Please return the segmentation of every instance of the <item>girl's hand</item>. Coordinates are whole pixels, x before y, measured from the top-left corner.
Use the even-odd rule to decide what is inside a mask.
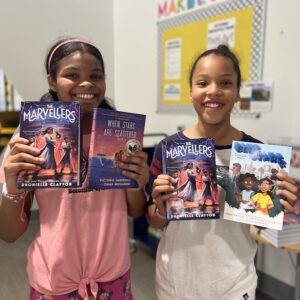
[[[46,161],[42,158],[36,157],[40,154],[40,150],[34,147],[26,145],[30,142],[28,140],[20,137],[16,137],[9,142],[10,152],[5,159],[3,164],[6,181],[7,190],[9,193],[16,194],[21,192],[16,186],[17,174],[22,170],[29,170],[36,171],[40,169],[40,165]]]
[[[297,184],[295,180],[290,177],[285,173],[277,173],[277,176],[279,179],[276,183],[280,189],[276,190],[276,194],[281,195],[286,199],[281,199],[280,201],[284,208],[285,213],[287,213],[293,211],[293,207],[296,203],[299,195],[299,184]]]
[[[165,207],[164,202],[168,200],[168,199],[177,195],[177,192],[175,192],[175,187],[172,185],[176,183],[176,179],[175,179],[168,175],[162,174],[161,174],[154,180],[153,185],[152,195],[153,201],[158,209],[161,215],[165,215]]]
[[[144,152],[140,151],[126,157],[126,159],[122,161],[119,165],[123,170],[122,174],[128,177],[137,181],[138,185],[138,189],[143,189],[148,182],[149,180],[149,167],[147,163],[147,158],[148,156],[146,152]]]

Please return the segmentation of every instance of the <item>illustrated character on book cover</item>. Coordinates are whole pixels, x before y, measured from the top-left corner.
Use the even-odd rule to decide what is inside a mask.
[[[71,174],[75,172],[74,170],[72,158],[73,154],[72,150],[73,148],[72,144],[69,137],[68,136],[64,136],[63,139],[63,141],[61,145],[62,151],[62,157],[59,164],[60,172],[62,174],[66,174],[70,173]]]
[[[43,169],[48,169],[52,170],[56,173],[57,164],[55,158],[55,150],[60,151],[55,147],[56,142],[55,138],[52,137],[52,136],[54,132],[53,127],[47,127],[44,132],[43,136],[45,141],[45,145],[43,149],[41,150],[40,157],[44,158],[46,160],[45,161],[42,166]],[[56,132],[57,138],[61,137],[60,136],[58,132]]]
[[[281,229],[283,220],[283,209],[280,203],[280,196],[275,193],[278,188],[276,183],[278,179],[276,175],[279,172],[288,172],[290,159],[291,149],[290,147],[274,145],[260,144],[234,141],[233,143],[230,162],[229,177],[226,190],[226,199],[224,215],[225,219],[277,229]]]
[[[249,211],[254,212],[255,208],[254,204],[252,200],[252,196],[254,196],[256,192],[257,180],[257,179],[254,174],[248,173],[248,172],[244,174],[240,174],[238,177],[235,188],[236,188],[235,194],[237,203],[238,203],[240,208],[244,209],[245,211]]]

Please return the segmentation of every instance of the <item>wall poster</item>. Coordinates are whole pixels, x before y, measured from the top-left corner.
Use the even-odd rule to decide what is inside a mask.
[[[240,64],[242,75],[242,81],[260,81],[262,77],[262,69],[265,15],[266,5],[266,0],[226,0],[209,4],[196,9],[179,14],[175,14],[158,21],[158,113],[190,113],[193,109],[190,104],[188,79],[191,65],[195,58],[203,51],[213,48],[222,43],[227,45],[237,54]],[[240,115],[257,116],[257,112],[250,110],[241,110],[238,105],[233,111],[233,115]]]

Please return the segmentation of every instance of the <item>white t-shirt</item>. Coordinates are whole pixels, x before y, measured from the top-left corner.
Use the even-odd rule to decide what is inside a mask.
[[[225,196],[225,190],[218,185],[221,216],[216,220],[195,220],[171,221],[165,229],[157,250],[156,261],[156,293],[159,300],[234,300],[255,299],[255,293],[257,278],[254,263],[254,257],[257,249],[256,244],[251,238],[249,225],[222,219],[223,215]],[[216,161],[218,172],[228,172],[228,168],[231,150],[229,146],[216,149]],[[188,139],[182,133],[178,133],[176,138]]]

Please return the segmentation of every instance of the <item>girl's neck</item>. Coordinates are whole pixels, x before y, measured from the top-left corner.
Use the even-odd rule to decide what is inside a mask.
[[[226,124],[221,125],[223,126],[217,125],[208,125],[204,124],[204,126],[200,121],[192,127],[184,131],[184,133],[187,137],[192,138],[212,138],[215,140],[215,144],[219,146],[229,145],[231,144],[233,140],[241,140],[243,135],[242,132],[233,127],[229,122],[226,126]]]

